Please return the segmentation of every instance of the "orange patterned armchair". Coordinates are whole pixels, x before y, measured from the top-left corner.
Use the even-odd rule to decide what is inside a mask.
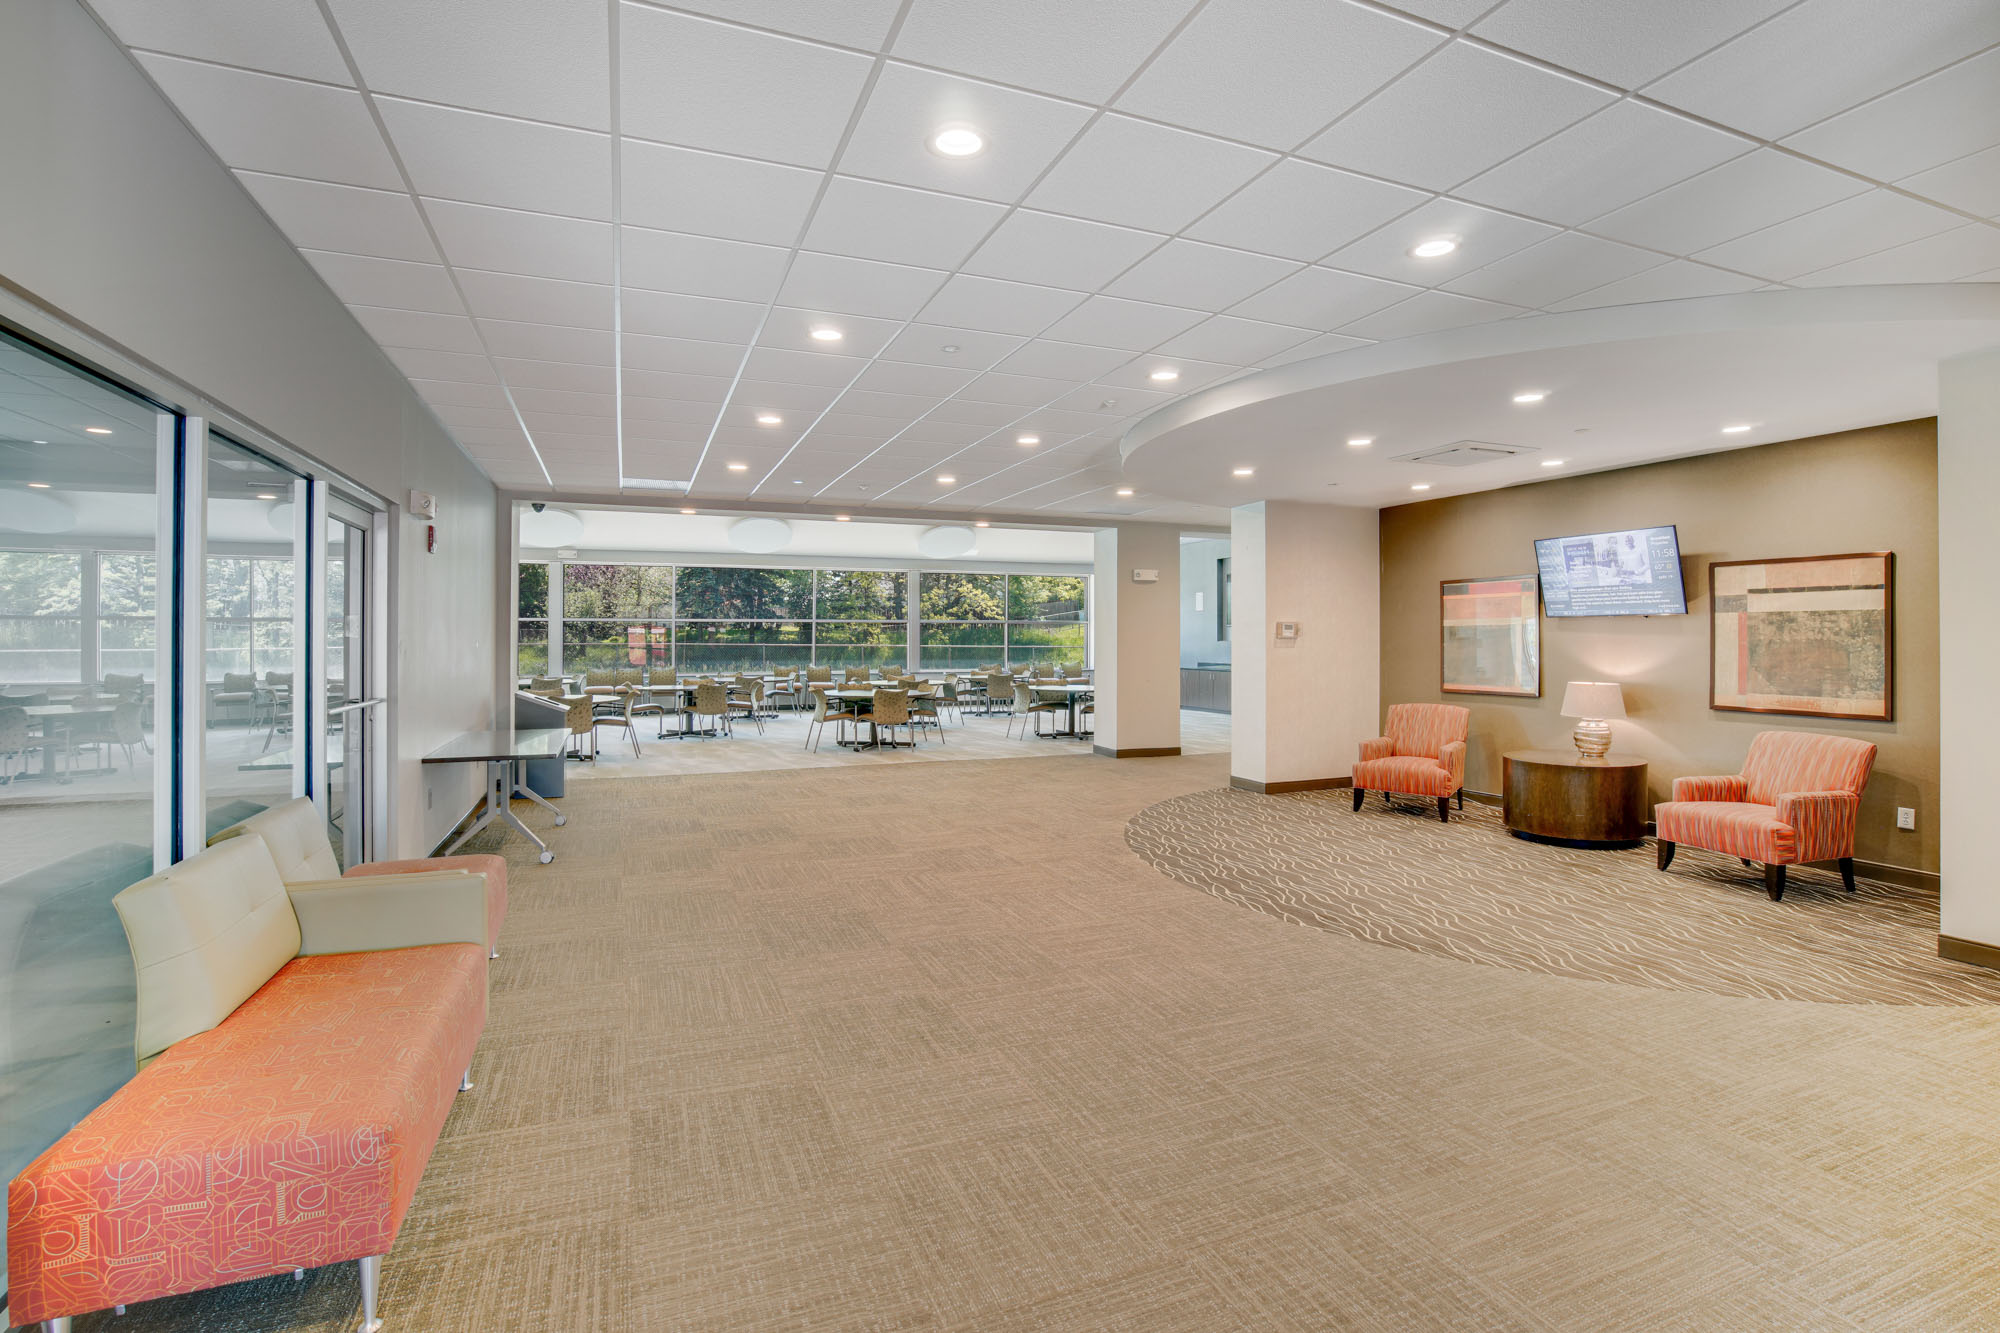
[[[1854,891],[1854,854],[1858,808],[1878,749],[1874,744],[1838,736],[1797,732],[1763,732],[1754,737],[1740,776],[1675,778],[1671,802],[1656,806],[1658,869],[1667,869],[1680,843],[1738,857],[1746,865],[1763,862],[1766,888],[1773,902],[1782,899],[1787,865],[1835,859],[1847,891]]]
[[[1435,798],[1440,820],[1448,823],[1450,800],[1456,794],[1461,802],[1466,748],[1470,714],[1467,708],[1443,704],[1394,704],[1388,709],[1387,736],[1362,741],[1352,780],[1354,809],[1359,810],[1367,790]]]

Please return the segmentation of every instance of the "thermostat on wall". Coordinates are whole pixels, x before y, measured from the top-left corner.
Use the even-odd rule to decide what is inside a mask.
[[[1279,640],[1296,640],[1299,635],[1299,623],[1291,621],[1276,621],[1275,626],[1275,637]]]
[[[409,495],[408,505],[412,515],[429,520],[434,520],[437,515],[437,505],[436,498],[433,494],[413,489]]]
[[[1137,583],[1157,583],[1159,579],[1159,569],[1149,569],[1133,568],[1132,573],[1132,582]]]

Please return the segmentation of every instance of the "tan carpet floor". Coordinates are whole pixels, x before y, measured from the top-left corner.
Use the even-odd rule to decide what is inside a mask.
[[[1477,966],[1301,928],[1174,883],[1126,849],[1125,824],[1147,806],[1225,781],[1226,759],[1115,760],[1079,757],[578,783],[547,869],[510,844],[512,901],[482,1050],[385,1271],[385,1314],[393,1330],[1113,1330],[1136,1333],[1349,1329],[1921,1329],[1998,1327],[2000,1019],[1991,1008],[1808,1004],[1636,987]],[[282,1278],[78,1321],[87,1330],[343,1330],[355,1307],[351,1264],[295,1284]]]

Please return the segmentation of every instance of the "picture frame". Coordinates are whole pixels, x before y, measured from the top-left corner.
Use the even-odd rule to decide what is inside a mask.
[[[1710,562],[1710,706],[1711,710],[1880,722],[1894,721],[1894,555],[1893,551]]]
[[[1528,698],[1541,697],[1540,586],[1537,572],[1440,581],[1440,691],[1447,694],[1476,694]]]

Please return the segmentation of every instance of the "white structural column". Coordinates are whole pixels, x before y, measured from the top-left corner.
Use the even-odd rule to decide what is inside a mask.
[[[1274,501],[1236,507],[1232,512],[1232,785],[1256,791],[1277,792],[1346,785],[1361,740],[1380,734],[1380,587],[1379,522],[1376,510]],[[1295,637],[1281,637],[1280,625],[1295,626]]]
[[[1180,618],[1179,605],[1180,531],[1175,527],[1156,524],[1126,524],[1096,531],[1093,614],[1096,753],[1118,757],[1174,755],[1180,752],[1179,674]]]
[[[2000,503],[2000,347],[1943,362],[1940,368],[1939,450],[1940,796],[1941,954],[2000,967],[2000,864],[1987,823],[1995,755],[2000,755],[2000,711],[1994,708],[1994,663],[2000,660],[2000,603],[1992,579],[1994,519]]]

